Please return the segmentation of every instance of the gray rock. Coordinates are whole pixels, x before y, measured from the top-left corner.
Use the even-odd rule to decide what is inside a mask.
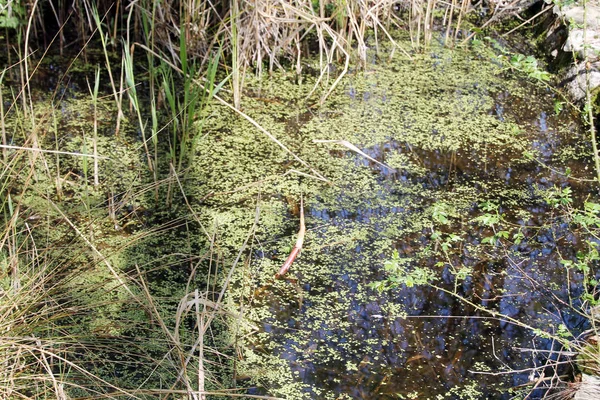
[[[569,23],[573,23],[577,25],[583,25],[584,19],[584,7],[578,3],[572,3],[572,4],[560,7],[558,5],[554,7],[553,12]],[[590,29],[597,30],[600,26],[600,1],[589,0],[587,4],[587,28]]]
[[[573,64],[568,71],[563,82],[568,93],[575,102],[580,103],[584,101],[586,96],[586,62],[578,62],[580,63]],[[600,61],[591,62],[589,76],[590,91],[600,86]]]
[[[586,11],[580,2],[562,6],[556,5],[553,9],[554,14],[567,28],[566,39],[562,47],[563,52],[571,53],[580,61],[575,63],[569,68],[563,81],[566,89],[572,99],[580,104],[586,97],[586,64],[590,65],[589,78],[589,86],[591,91],[595,91],[600,85],[600,0],[588,0]]]
[[[565,6],[555,6],[553,12],[569,27],[569,31],[567,39],[563,47],[563,51],[576,53],[578,58],[584,59],[584,20],[586,31],[586,41],[588,45],[587,55],[587,59],[596,58],[600,55],[600,1],[596,0],[588,0],[587,11],[585,11],[583,6],[576,3]]]
[[[600,399],[600,379],[599,377],[586,374],[582,374],[582,380],[579,384],[575,393],[574,400],[596,400]]]
[[[577,58],[584,59],[584,29],[571,29],[563,48],[564,51],[577,53]],[[587,58],[597,58],[600,53],[600,32],[594,31],[588,29],[586,41],[589,45],[588,49]]]

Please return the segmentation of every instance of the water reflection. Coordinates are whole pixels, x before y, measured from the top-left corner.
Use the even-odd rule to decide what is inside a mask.
[[[383,164],[401,154],[426,171],[420,174],[408,168],[388,169],[350,151],[342,155],[353,158],[357,167],[370,167],[378,185],[359,198],[351,182],[339,187],[333,199],[317,198],[306,207],[311,225],[327,228],[312,230],[312,242],[323,248],[304,252],[297,277],[304,293],[302,304],[281,301],[275,296],[264,300],[277,318],[264,322],[263,327],[279,345],[279,357],[287,361],[309,397],[318,399],[322,389],[344,398],[376,399],[395,398],[465,398],[472,388],[475,398],[510,399],[509,387],[525,387],[545,373],[570,374],[569,365],[551,371],[561,349],[558,343],[535,334],[534,329],[547,330],[562,324],[576,336],[587,328],[584,318],[565,305],[579,306],[575,300],[581,293],[582,275],[565,269],[560,260],[574,257],[581,240],[565,221],[556,218],[539,194],[544,189],[571,184],[565,175],[555,171],[566,166],[553,158],[558,148],[578,139],[564,132],[564,123],[551,113],[551,103],[527,104],[505,92],[499,92],[490,111],[500,121],[515,121],[529,129],[525,133],[538,158],[554,168],[546,168],[535,160],[523,161],[521,156],[492,147],[446,151],[417,148],[397,138],[361,150]],[[424,250],[440,246],[431,239],[432,226],[419,226],[411,220],[439,201],[447,201],[455,187],[469,187],[501,202],[499,210],[510,224],[520,228],[523,236],[521,243],[482,247],[482,240],[497,232],[468,222],[483,213],[476,203],[442,233],[464,232],[459,249],[444,259],[434,255],[426,256]],[[381,267],[394,249],[414,268],[427,267],[436,272],[438,288],[405,285],[381,294],[365,288],[368,283],[385,278]],[[567,163],[574,175],[587,176],[587,161],[570,159]],[[357,102],[373,101],[373,95],[351,88],[347,95]],[[330,229],[350,238],[341,244],[328,245]],[[466,279],[457,279],[456,266],[473,271]],[[579,183],[577,187],[581,197],[591,192],[591,187]],[[543,383],[530,399],[545,395]],[[454,94],[458,105],[465,100],[458,89]],[[288,329],[297,332],[296,340],[286,335]],[[430,132],[445,141],[442,132]],[[464,90],[482,91],[481,86]],[[475,109],[487,106],[483,100]],[[414,186],[423,188],[414,194]],[[548,370],[534,368],[549,365]]]

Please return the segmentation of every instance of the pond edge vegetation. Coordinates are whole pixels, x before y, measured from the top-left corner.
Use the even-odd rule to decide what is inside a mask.
[[[0,386],[2,396],[69,398],[68,391],[80,389],[90,397],[129,398],[181,396],[202,400],[209,395],[233,397],[268,398],[223,390],[206,390],[204,351],[220,352],[204,346],[205,337],[216,317],[225,313],[223,303],[230,277],[247,249],[245,243],[233,262],[216,299],[209,300],[196,289],[182,297],[172,326],[166,323],[142,271],[118,271],[94,241],[93,230],[88,231],[56,204],[65,190],[65,178],[52,176],[55,186],[52,193],[41,194],[33,188],[44,155],[56,156],[56,165],[69,156],[81,163],[84,211],[92,215],[91,192],[100,185],[98,122],[101,117],[98,105],[101,71],[107,72],[116,116],[114,136],[121,134],[121,124],[130,119],[137,123],[154,199],[170,207],[175,196],[183,198],[194,220],[195,216],[181,183],[194,159],[195,147],[202,136],[208,103],[216,101],[243,117],[301,165],[310,179],[328,180],[321,173],[291,151],[286,145],[243,111],[244,85],[247,74],[271,73],[278,68],[295,70],[297,81],[303,80],[305,58],[314,52],[320,62],[313,68],[317,81],[307,97],[309,103],[324,104],[351,68],[358,68],[368,63],[368,47],[384,41],[391,44],[390,58],[398,51],[408,58],[415,52],[425,51],[441,32],[445,46],[467,46],[480,38],[478,26],[488,27],[514,11],[497,7],[482,21],[474,17],[478,7],[467,0],[448,3],[379,1],[372,3],[332,1],[250,2],[238,0],[231,2],[166,3],[145,1],[111,6],[87,1],[76,1],[70,9],[62,2],[0,2],[0,25],[5,31],[7,65],[0,76],[0,82],[21,83],[0,95],[0,113],[2,133],[2,204],[5,224],[2,239],[2,285],[0,296],[2,336],[0,346],[0,364],[4,366]],[[85,315],[89,304],[64,291],[90,268],[107,268],[109,277],[77,294],[84,297],[95,291],[116,292],[116,303],[132,302],[159,325],[173,353],[173,366],[177,371],[167,389],[122,389],[76,363],[78,350],[111,345],[94,343],[94,336],[64,336],[60,326],[73,315]],[[33,82],[48,50],[70,55],[73,48],[80,48],[62,76],[66,76],[78,59],[86,58],[92,42],[100,46],[103,65],[95,69],[94,82],[87,82],[93,109],[93,134],[84,137],[80,151],[62,151],[57,139],[55,149],[41,148],[42,136],[52,129],[53,111],[43,116],[36,114]],[[20,195],[32,192],[40,196],[55,217],[44,216],[49,227],[60,218],[72,232],[58,241],[84,244],[94,257],[70,260],[47,259],[51,252],[39,247],[30,227],[40,216],[27,214]],[[587,201],[584,210],[572,210],[570,194],[561,188],[554,202],[584,228],[599,227],[597,204]],[[600,158],[596,143],[594,94],[589,88],[588,80],[583,118],[589,128],[597,177],[600,183]],[[531,78],[548,83],[549,78],[533,58],[513,54],[507,58],[507,67],[522,71]],[[588,342],[577,342],[560,330],[550,335],[570,350],[594,360],[596,373],[600,351]],[[589,253],[576,265],[566,262],[564,267],[577,269],[588,275],[586,288],[598,286],[591,268],[598,259],[598,250],[591,243]],[[385,268],[413,280],[410,284],[424,284],[445,291],[426,276],[399,271],[398,258],[392,255]],[[484,210],[491,219],[477,221],[495,230],[489,245],[501,245],[507,236],[494,228],[503,217],[491,206]],[[180,329],[187,317],[193,318],[197,346],[186,350],[180,341]],[[413,48],[402,48],[394,38],[394,30],[408,31]],[[4,119],[16,114],[24,121],[18,132],[9,132]],[[112,195],[103,205],[114,220],[117,206]],[[302,220],[296,246],[296,253],[301,249],[304,225]],[[596,305],[595,292],[590,291],[587,300],[593,312]],[[61,95],[57,84],[51,102],[58,101]],[[503,316],[492,315],[516,324],[523,323]],[[595,334],[597,321],[592,315],[590,319]],[[162,151],[167,153],[166,164],[160,161]],[[143,85],[137,75],[144,70]]]

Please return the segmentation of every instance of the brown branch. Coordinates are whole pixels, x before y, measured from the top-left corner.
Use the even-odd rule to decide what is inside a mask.
[[[306,230],[305,223],[303,205],[303,200],[301,196],[300,215],[300,228],[298,234],[296,243],[286,260],[278,272],[275,276],[276,279],[282,279],[289,270],[291,266],[300,252],[302,248],[305,234]]]

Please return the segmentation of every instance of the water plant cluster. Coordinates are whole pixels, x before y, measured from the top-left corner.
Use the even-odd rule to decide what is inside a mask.
[[[235,158],[252,167],[253,173],[230,162],[208,163],[202,168],[219,177],[199,195],[224,195],[238,206],[257,207],[247,194],[261,197],[262,225],[269,229],[247,270],[240,276],[239,291],[251,320],[263,323],[246,334],[249,342],[241,367],[253,381],[284,398],[318,398],[389,396],[397,392],[454,398],[476,386],[479,390],[472,398],[502,396],[515,378],[509,372],[535,360],[511,354],[520,361],[498,366],[490,349],[495,345],[506,349],[547,335],[562,326],[563,332],[582,330],[584,318],[578,317],[582,292],[570,293],[558,252],[569,251],[556,245],[565,213],[545,214],[557,204],[573,207],[571,184],[583,194],[593,190],[578,179],[592,180],[590,150],[576,121],[554,112],[554,95],[532,81],[527,83],[501,64],[498,52],[480,49],[463,53],[437,48],[428,54],[383,65],[371,64],[368,71],[352,77],[318,114],[288,107],[282,110],[278,101],[265,105],[262,96],[287,100],[294,89],[302,99],[302,87],[293,86],[282,93],[283,83],[258,82],[261,99],[246,99],[246,112],[283,138],[291,125],[296,133],[285,145],[336,183],[332,185],[264,163],[261,155],[271,157],[272,142],[257,136],[234,141]],[[291,282],[272,281],[272,276],[289,251],[294,224],[281,219],[282,193],[296,193],[294,202],[286,198],[292,222],[294,205],[299,201],[299,191],[308,199],[307,238]],[[539,310],[555,301],[545,285],[524,285],[535,270],[534,282],[546,282],[561,295],[560,302],[574,299],[569,325]],[[428,375],[429,356],[447,368],[447,384],[425,385],[418,376]],[[313,145],[322,139],[350,141],[387,166],[376,164],[338,144]],[[219,134],[207,136],[205,154],[226,154],[222,147],[230,145]],[[472,368],[483,372],[500,371],[500,378],[482,375],[472,379],[452,377],[449,371]],[[551,136],[555,147],[580,156],[566,158],[544,148]],[[245,221],[235,218],[220,221],[230,227],[251,224],[250,215]],[[245,123],[223,133],[243,137]],[[577,288],[584,277],[570,269]],[[418,323],[420,317],[442,320],[438,323]],[[314,376],[336,377],[327,385]],[[462,351],[475,354],[465,365]],[[452,324],[452,316],[472,319]],[[444,336],[445,346],[431,338]],[[525,315],[526,324],[515,315]],[[531,92],[539,95],[532,103]],[[517,378],[527,383],[528,375]]]
[[[587,337],[596,333],[598,210],[593,172],[595,151],[575,109],[553,88],[552,79],[535,58],[521,54],[501,39],[486,37],[474,26],[488,25],[510,11],[498,6],[492,11],[483,3],[308,1],[272,2],[139,2],[109,5],[101,2],[0,2],[0,25],[6,38],[0,96],[2,233],[0,247],[0,397],[7,398],[402,398],[497,398],[544,395],[568,388],[578,364],[588,372],[597,369],[598,351]],[[294,245],[301,213],[307,217],[303,250],[283,280],[274,277]]]

